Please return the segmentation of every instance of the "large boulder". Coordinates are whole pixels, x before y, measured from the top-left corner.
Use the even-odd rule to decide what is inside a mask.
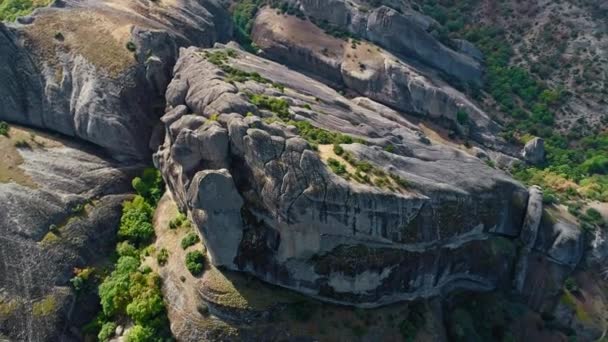
[[[279,65],[244,52],[219,47],[211,50],[182,49],[171,86],[169,107],[165,118],[165,141],[153,158],[181,210],[188,213],[202,234],[214,265],[252,274],[268,282],[290,288],[327,301],[366,307],[445,294],[457,289],[490,290],[505,284],[516,256],[513,240],[519,235],[528,197],[527,190],[500,171],[487,166],[484,162],[459,150],[428,139],[420,139],[420,132],[404,119],[368,109],[381,106],[360,106],[364,101],[350,101],[319,82]],[[296,121],[307,121],[325,130],[321,135],[344,133],[367,142],[341,145],[350,158],[365,163],[370,181],[357,181],[354,169],[349,180],[334,174],[327,165],[331,158],[340,158],[332,152],[332,145],[319,145],[317,153],[292,124],[285,115]],[[192,170],[193,163],[180,157],[184,148],[196,151],[199,140],[183,140],[178,137],[195,135],[210,128],[226,129],[230,148],[211,159],[227,160],[227,164],[217,165],[202,161]],[[276,104],[253,106],[251,102],[256,96]],[[247,104],[231,105],[230,98]],[[272,110],[278,111],[283,119],[273,115]]]
[[[541,138],[535,137],[526,143],[521,153],[521,157],[527,162],[534,165],[538,165],[544,163],[545,159],[545,155],[544,140]]]

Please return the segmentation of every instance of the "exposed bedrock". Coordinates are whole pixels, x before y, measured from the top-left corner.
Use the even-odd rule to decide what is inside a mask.
[[[22,19],[23,25],[15,24],[8,27],[0,23],[0,69],[3,79],[0,85],[0,119],[15,123],[46,129],[82,139],[102,147],[115,157],[122,159],[147,159],[150,153],[148,145],[153,128],[164,107],[164,95],[176,57],[178,46],[185,45],[209,46],[215,42],[227,39],[232,34],[228,11],[216,0],[197,1],[180,0],[168,5],[145,1],[116,2],[108,0],[84,7],[82,1],[62,1],[55,7],[40,9],[29,17]],[[141,15],[151,11],[156,13],[152,16]]]
[[[479,61],[464,53],[457,52],[447,47],[435,39],[428,31],[432,23],[431,19],[413,10],[409,9],[402,13],[386,6],[382,6],[369,10],[367,5],[343,0],[300,0],[301,8],[306,15],[320,22],[324,22],[339,28],[343,28],[357,36],[373,42],[400,56],[416,60],[440,71],[464,83],[481,84],[482,68]]]
[[[37,132],[27,133],[11,128],[11,139],[26,139],[30,146],[8,150],[5,136],[0,138],[1,149],[13,178],[13,182],[0,181],[0,308],[0,340],[5,337],[12,341],[82,341],[83,336],[77,331],[97,315],[98,299],[94,294],[85,291],[77,296],[69,281],[74,275],[75,269],[95,266],[104,262],[115,246],[116,231],[120,221],[122,202],[128,198],[131,190],[130,181],[141,167],[125,165],[99,155],[86,145],[44,137]],[[5,163],[0,169],[3,177],[7,169]],[[19,165],[9,164],[19,159]]]
[[[456,289],[491,290],[509,282],[517,252],[513,240],[519,236],[526,211],[528,191],[504,173],[461,151],[426,138],[404,119],[375,111],[361,99],[352,102],[321,83],[274,63],[244,52],[224,49],[204,50],[189,48],[181,51],[167,95],[168,110],[162,120],[165,125],[165,140],[154,158],[181,210],[188,213],[201,232],[214,265],[250,273],[268,282],[290,288],[327,301],[368,307],[448,293]],[[379,175],[383,172],[403,181],[401,187],[373,185],[345,179],[333,173],[326,164],[331,150],[320,145],[317,152],[286,119],[272,118],[273,113],[250,103],[252,94],[263,94],[289,103],[289,117],[297,121],[308,121],[317,127],[350,135],[366,142],[340,145],[352,158],[370,163]],[[235,70],[259,73],[257,80],[229,77]],[[385,151],[388,142],[393,152]]]
[[[310,22],[293,16],[278,14],[274,9],[266,8],[259,12],[254,23],[252,34],[253,40],[261,49],[266,57],[287,64],[332,84],[343,86],[356,92],[404,113],[414,114],[438,122],[445,123],[466,135],[470,135],[483,144],[497,148],[500,144],[496,136],[500,126],[489,118],[487,114],[471,101],[464,94],[443,81],[432,70],[417,63],[409,63],[388,51],[368,42],[354,43],[330,36]],[[466,113],[466,118],[458,117],[460,112]]]

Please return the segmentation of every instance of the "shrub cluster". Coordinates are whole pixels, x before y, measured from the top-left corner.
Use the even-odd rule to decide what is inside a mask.
[[[197,276],[201,274],[204,268],[204,262],[205,258],[202,252],[197,250],[198,251],[192,251],[187,253],[185,260],[186,266],[192,275]]]
[[[123,213],[118,233],[119,239],[123,240],[116,247],[118,258],[113,271],[103,281],[99,287],[99,294],[102,310],[94,322],[90,324],[87,330],[97,330],[99,341],[106,341],[111,338],[117,325],[116,321],[122,321],[126,317],[134,324],[125,337],[125,341],[151,341],[162,340],[170,335],[164,302],[162,297],[160,277],[147,266],[142,265],[141,260],[149,251],[147,245],[154,236],[152,221],[153,212],[163,190],[163,183],[157,170],[146,170],[141,177],[134,179],[132,183],[134,188],[139,194],[131,201],[126,201],[123,205]],[[166,264],[168,257],[167,249],[161,249],[157,256],[157,260],[160,265]]]
[[[187,249],[187,248],[192,246],[199,242],[200,240],[199,236],[194,232],[190,232],[182,239],[181,244],[182,249]]]

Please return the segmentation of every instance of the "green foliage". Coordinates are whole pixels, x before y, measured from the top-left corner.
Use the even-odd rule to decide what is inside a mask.
[[[131,299],[129,294],[130,282],[130,274],[136,272],[140,265],[139,259],[131,256],[125,256],[119,258],[115,269],[110,276],[105,279],[99,288],[99,293],[103,312],[105,315],[110,317],[123,311]]]
[[[465,111],[461,109],[459,109],[456,114],[457,122],[461,125],[467,125],[469,122],[469,114]]]
[[[0,21],[15,21],[18,17],[25,16],[29,14],[35,9],[39,7],[43,7],[48,5],[52,1],[48,0],[0,0]]]
[[[5,121],[0,121],[0,135],[8,136],[9,134],[10,127],[9,127],[8,123],[4,122]]]
[[[125,336],[125,342],[148,342],[155,341],[158,340],[154,338],[155,334],[154,329],[149,327],[145,327],[140,325],[135,325],[129,330]]]
[[[601,154],[599,155],[595,155],[584,161],[582,165],[581,164],[581,169],[584,173],[589,174],[608,174],[608,154]]]
[[[138,49],[137,48],[134,42],[130,41],[126,43],[126,47],[129,51],[134,52]]]
[[[334,144],[333,148],[333,152],[337,155],[339,156],[343,154],[344,153],[344,149],[338,144]]]
[[[191,232],[188,234],[182,239],[181,244],[182,249],[184,249],[184,250],[191,246],[192,246],[199,242],[200,240],[199,236],[195,233],[193,232]]]
[[[420,304],[412,304],[408,309],[408,314],[405,320],[401,321],[399,325],[399,330],[405,342],[413,342],[420,328],[424,326],[426,320],[424,316],[424,307]]]
[[[167,265],[166,264],[167,262],[169,257],[169,253],[167,249],[165,248],[161,248],[157,255],[157,263],[161,266]]]
[[[193,251],[187,253],[185,260],[187,269],[189,270],[192,275],[196,276],[201,274],[203,270],[204,266],[204,256],[202,252],[198,251]]]
[[[92,267],[81,269],[75,267],[75,276],[69,280],[75,291],[79,292],[89,288],[90,282],[91,277],[94,271]]]
[[[346,166],[337,160],[333,158],[329,158],[327,161],[328,165],[333,172],[338,175],[342,176],[347,174]]]
[[[328,131],[314,126],[308,121],[296,121],[292,120],[287,123],[293,125],[297,127],[300,135],[309,142],[313,144],[323,145],[328,144],[332,144],[336,145],[343,144],[351,144],[355,142],[360,143],[366,143],[360,139],[356,139],[350,136],[335,132]]]
[[[102,325],[102,326],[100,331],[98,335],[98,338],[100,342],[104,342],[109,341],[110,338],[114,335],[117,324],[113,322],[107,322]]]
[[[139,251],[128,241],[118,242],[116,249],[118,255],[121,256],[125,256],[138,257],[139,255]]]
[[[131,274],[129,279],[130,283],[129,294],[131,297],[131,301],[126,307],[126,311],[130,318],[135,322],[143,325],[147,324],[158,325],[157,319],[162,318],[165,310],[164,303],[162,297],[160,282],[160,277],[154,272],[143,273],[139,271]]]
[[[164,190],[164,186],[161,174],[157,169],[151,168],[144,169],[143,176],[134,178],[132,182],[133,187],[139,195],[143,197],[146,201],[152,205],[156,205],[162,195]]]
[[[246,49],[251,52],[256,52],[250,37],[254,19],[262,2],[261,0],[243,0],[238,2],[237,2],[232,11],[232,17],[234,25],[234,34],[236,41],[242,45]]]
[[[569,291],[572,292],[577,291],[579,288],[577,283],[575,279],[571,277],[568,277],[564,282],[564,288]]]
[[[141,178],[132,183],[140,195],[136,196],[133,200],[123,203],[123,213],[118,234],[120,238],[125,240],[117,244],[116,250],[119,257],[112,272],[102,281],[98,291],[102,308],[102,312],[95,321],[88,325],[88,329],[99,329],[98,338],[103,341],[112,336],[116,321],[122,321],[126,318],[136,324],[124,338],[128,341],[161,341],[170,334],[161,289],[160,277],[147,265],[142,265],[143,256],[150,254],[150,246],[146,248],[144,243],[149,241],[154,235],[152,224],[152,215],[156,204],[162,192],[162,182],[157,172],[146,171]],[[158,264],[165,264],[168,258],[168,253],[167,249],[161,249],[157,256]],[[83,276],[83,272],[79,272],[78,276]]]
[[[289,103],[284,99],[277,98],[265,95],[254,94],[250,94],[249,98],[250,98],[251,103],[262,109],[268,110],[272,112],[282,119],[288,119],[290,115],[289,112]]]
[[[136,244],[139,244],[147,242],[154,236],[154,230],[152,224],[153,209],[149,203],[141,196],[137,196],[131,201],[126,201],[123,205],[123,214],[122,214],[120,227],[118,233],[119,238],[129,240]]]
[[[189,222],[187,218],[183,213],[179,213],[178,216],[173,219],[169,221],[169,228],[171,229],[175,229],[189,225]]]

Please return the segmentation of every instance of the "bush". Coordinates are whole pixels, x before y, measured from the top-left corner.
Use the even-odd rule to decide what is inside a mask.
[[[589,222],[596,224],[600,224],[603,222],[603,218],[600,212],[597,210],[593,208],[588,208],[585,213]]]
[[[162,177],[160,173],[157,169],[152,168],[148,168],[144,170],[142,177],[135,177],[132,182],[133,187],[139,195],[152,205],[156,204],[162,195],[164,188]]]
[[[186,266],[192,275],[196,276],[201,274],[203,270],[204,266],[204,256],[202,252],[198,251],[191,251],[193,252],[188,252],[186,256]]]
[[[39,0],[35,1],[29,0],[4,0],[0,2],[0,21],[15,21],[19,17],[27,15],[36,8],[46,6],[52,1],[48,0]]]
[[[116,250],[119,256],[127,256],[136,257],[136,259],[139,255],[139,252],[132,244],[127,241],[122,241],[124,242],[119,242],[117,245]]]
[[[341,176],[347,174],[346,166],[337,160],[333,158],[329,158],[327,161],[330,168],[334,173]]]
[[[136,244],[147,242],[154,236],[154,230],[152,225],[153,209],[147,201],[141,196],[137,196],[131,201],[126,201],[123,205],[123,214],[122,214],[120,227],[118,233],[119,238],[128,240]]]
[[[117,326],[117,324],[113,322],[107,322],[103,324],[99,333],[98,336],[99,341],[104,342],[108,341],[114,334]]]
[[[169,257],[169,253],[167,249],[166,248],[162,248],[157,255],[157,262],[160,266],[164,266],[167,262]]]
[[[130,41],[128,43],[127,41],[126,47],[129,51],[134,52],[135,52],[137,48],[134,42]]]
[[[265,95],[251,94],[250,99],[251,103],[262,109],[268,110],[272,112],[282,119],[288,119],[290,115],[289,110],[290,107],[288,102],[285,100],[280,98],[272,97]]]
[[[149,327],[145,327],[140,325],[135,325],[129,330],[125,336],[125,342],[149,342],[154,340],[155,333],[153,329]]]
[[[199,242],[200,240],[199,236],[196,233],[192,232],[191,232],[184,237],[181,242],[181,246],[184,250],[191,246],[192,246]]]
[[[180,213],[179,212],[178,216],[171,220],[170,220],[169,224],[169,228],[172,229],[176,229],[182,226],[183,224],[187,219],[187,218],[184,214]]]
[[[465,111],[461,109],[459,111],[458,109],[456,116],[457,120],[460,125],[464,125],[468,124],[469,120],[469,114]]]
[[[0,135],[8,136],[9,134],[10,127],[9,127],[8,123],[4,122],[5,121],[0,121]]]
[[[344,149],[338,144],[334,144],[333,149],[334,153],[339,156],[343,154],[344,153]]]
[[[140,265],[139,259],[131,256],[120,257],[117,263],[116,268],[109,277],[107,277],[99,287],[99,294],[103,312],[106,316],[110,317],[123,311],[130,301],[129,289],[130,287],[130,274],[136,272]]]

